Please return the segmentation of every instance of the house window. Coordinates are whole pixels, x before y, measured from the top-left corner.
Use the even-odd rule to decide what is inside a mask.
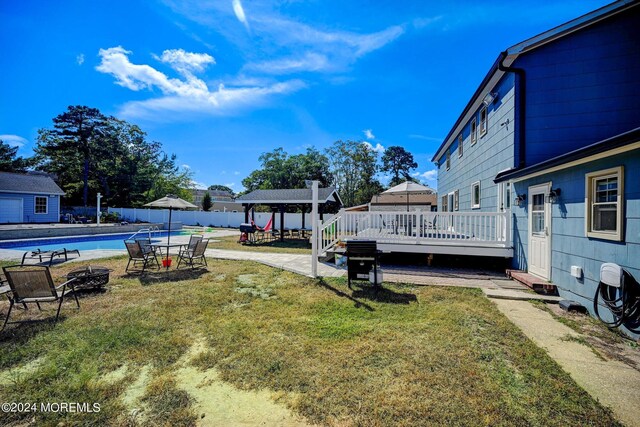
[[[510,209],[511,199],[511,183],[509,182],[506,183],[505,198],[506,196],[505,203],[505,207],[506,209]]]
[[[448,211],[448,207],[447,203],[448,199],[448,196],[444,195],[446,196],[442,196],[441,200],[442,212],[446,212]]]
[[[470,129],[470,135],[471,143],[472,145],[476,143],[477,139],[477,122],[475,117],[474,117],[471,122]]]
[[[480,208],[480,181],[473,183],[471,187],[471,193],[472,209],[475,209]]]
[[[459,209],[459,190],[455,190],[454,192],[453,209],[454,211],[458,211]]]
[[[621,241],[623,240],[622,230],[623,222],[623,166],[615,168],[586,174],[586,192],[587,196],[586,211],[586,233],[588,237]]]
[[[48,197],[39,196],[35,196],[34,211],[35,214],[47,214],[48,212]]]
[[[463,137],[461,133],[458,137],[458,156],[461,157],[463,156]]]
[[[446,157],[446,170],[448,170],[450,169],[451,161],[450,154],[450,150],[447,150]]]
[[[484,136],[487,132],[487,109],[485,105],[480,111],[480,137]]]

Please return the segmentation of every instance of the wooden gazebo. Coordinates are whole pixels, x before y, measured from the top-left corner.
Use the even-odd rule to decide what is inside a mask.
[[[272,190],[256,190],[246,194],[236,199],[236,203],[242,203],[245,215],[245,223],[249,222],[249,213],[257,205],[265,205],[270,207],[272,212],[272,220],[277,212],[280,212],[280,240],[284,239],[284,215],[288,206],[295,206],[301,209],[302,215],[302,228],[305,228],[305,213],[310,212],[312,204],[312,189],[274,189]],[[318,210],[320,219],[323,219],[323,213],[328,211],[338,210],[343,206],[342,202],[336,190],[332,187],[318,189]]]

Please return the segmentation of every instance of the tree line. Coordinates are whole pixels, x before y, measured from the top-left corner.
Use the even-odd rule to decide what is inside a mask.
[[[176,155],[163,152],[161,143],[148,140],[146,133],[137,126],[112,116],[106,116],[97,109],[84,106],[69,106],[67,110],[54,118],[52,128],[43,128],[39,130],[33,158],[17,157],[17,148],[0,141],[0,171],[23,172],[30,169],[34,169],[52,174],[65,193],[65,204],[86,206],[95,203],[97,192],[103,193],[103,201],[113,206],[138,206],[169,194],[176,194],[187,200],[191,200],[191,172],[176,165]]]
[[[241,182],[248,192],[259,189],[306,188],[305,180],[318,180],[321,186],[334,186],[347,207],[368,203],[373,196],[382,192],[385,188],[377,177],[379,171],[391,174],[390,187],[408,180],[415,180],[411,175],[411,171],[418,167],[411,153],[399,146],[388,147],[380,159],[378,152],[374,151],[371,146],[361,141],[336,141],[323,153],[312,147],[302,154],[290,155],[281,148],[277,148],[270,152],[263,153],[259,158],[261,166]]]
[[[175,154],[164,153],[161,143],[149,140],[146,133],[137,126],[112,116],[106,116],[97,109],[84,106],[69,106],[67,110],[53,119],[53,127],[39,129],[33,157],[25,158],[17,156],[18,147],[12,147],[0,140],[0,171],[22,172],[34,169],[52,174],[66,194],[65,204],[90,206],[95,203],[96,193],[100,192],[108,205],[137,207],[168,194],[176,194],[187,200],[192,200],[191,188],[193,184],[191,171],[177,166]],[[381,156],[369,145],[361,141],[338,140],[323,152],[311,147],[301,154],[290,155],[280,147],[259,156],[261,167],[241,181],[247,192],[259,189],[285,189],[306,188],[305,180],[318,180],[323,187],[334,186],[347,207],[369,202],[371,197],[383,191],[384,187],[377,177],[381,171],[391,175],[391,186],[413,179],[410,172],[418,166],[411,153],[398,146],[388,147]],[[234,194],[230,188],[213,184],[208,190],[222,190]],[[204,208],[210,208],[213,200],[205,195]]]

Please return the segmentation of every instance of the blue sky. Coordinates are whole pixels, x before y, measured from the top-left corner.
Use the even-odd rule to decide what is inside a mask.
[[[137,1],[63,1],[8,0],[0,2],[0,71],[0,138],[19,147],[21,155],[31,155],[38,128],[51,127],[51,119],[65,110],[68,105],[87,105],[139,125],[152,139],[163,143],[165,151],[177,154],[179,163],[191,169],[198,185],[223,184],[241,191],[241,180],[259,166],[258,155],[281,146],[290,154],[302,153],[310,145],[322,150],[338,139],[365,140],[379,151],[398,144],[412,153],[419,165],[416,172],[421,180],[435,187],[435,169],[429,160],[500,51],[516,43],[608,3],[591,0],[549,1],[319,1],[195,0]]]

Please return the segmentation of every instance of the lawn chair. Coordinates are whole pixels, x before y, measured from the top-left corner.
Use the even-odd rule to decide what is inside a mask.
[[[157,259],[155,251],[151,248],[150,244],[141,243],[141,240],[132,241],[126,240],[124,242],[129,255],[129,260],[125,270],[127,273],[132,261],[134,262],[133,268],[139,263],[142,263],[142,268],[141,273],[143,273],[148,265],[155,263],[158,269],[161,267]]]
[[[35,303],[41,311],[40,302],[52,302],[59,301],[55,320],[57,321],[59,317],[61,307],[65,296],[72,291],[78,308],[81,308],[74,288],[74,283],[76,279],[69,280],[58,286],[55,285],[48,267],[44,266],[10,266],[3,269],[11,291],[10,306],[4,323],[2,329],[9,323],[23,323],[21,322],[8,322],[14,304],[23,304],[26,308],[26,304]]]
[[[202,239],[197,242],[195,247],[192,251],[186,250],[182,251],[179,256],[178,264],[176,268],[178,269],[183,262],[193,268],[197,265],[202,265],[207,266],[207,262],[205,257],[205,253],[208,243],[208,239]]]
[[[38,259],[41,264],[44,259],[48,258],[49,266],[51,266],[55,257],[64,257],[65,261],[68,261],[70,254],[74,253],[80,256],[79,250],[75,249],[69,249],[64,248],[60,249],[45,251],[38,249],[35,251],[28,251],[24,253],[22,258],[21,265],[25,266],[25,261],[29,259]]]
[[[197,243],[203,240],[203,236],[201,235],[191,235],[190,238],[188,245],[183,249],[180,250],[179,255],[180,256],[187,253],[188,252],[192,252],[196,249]]]

